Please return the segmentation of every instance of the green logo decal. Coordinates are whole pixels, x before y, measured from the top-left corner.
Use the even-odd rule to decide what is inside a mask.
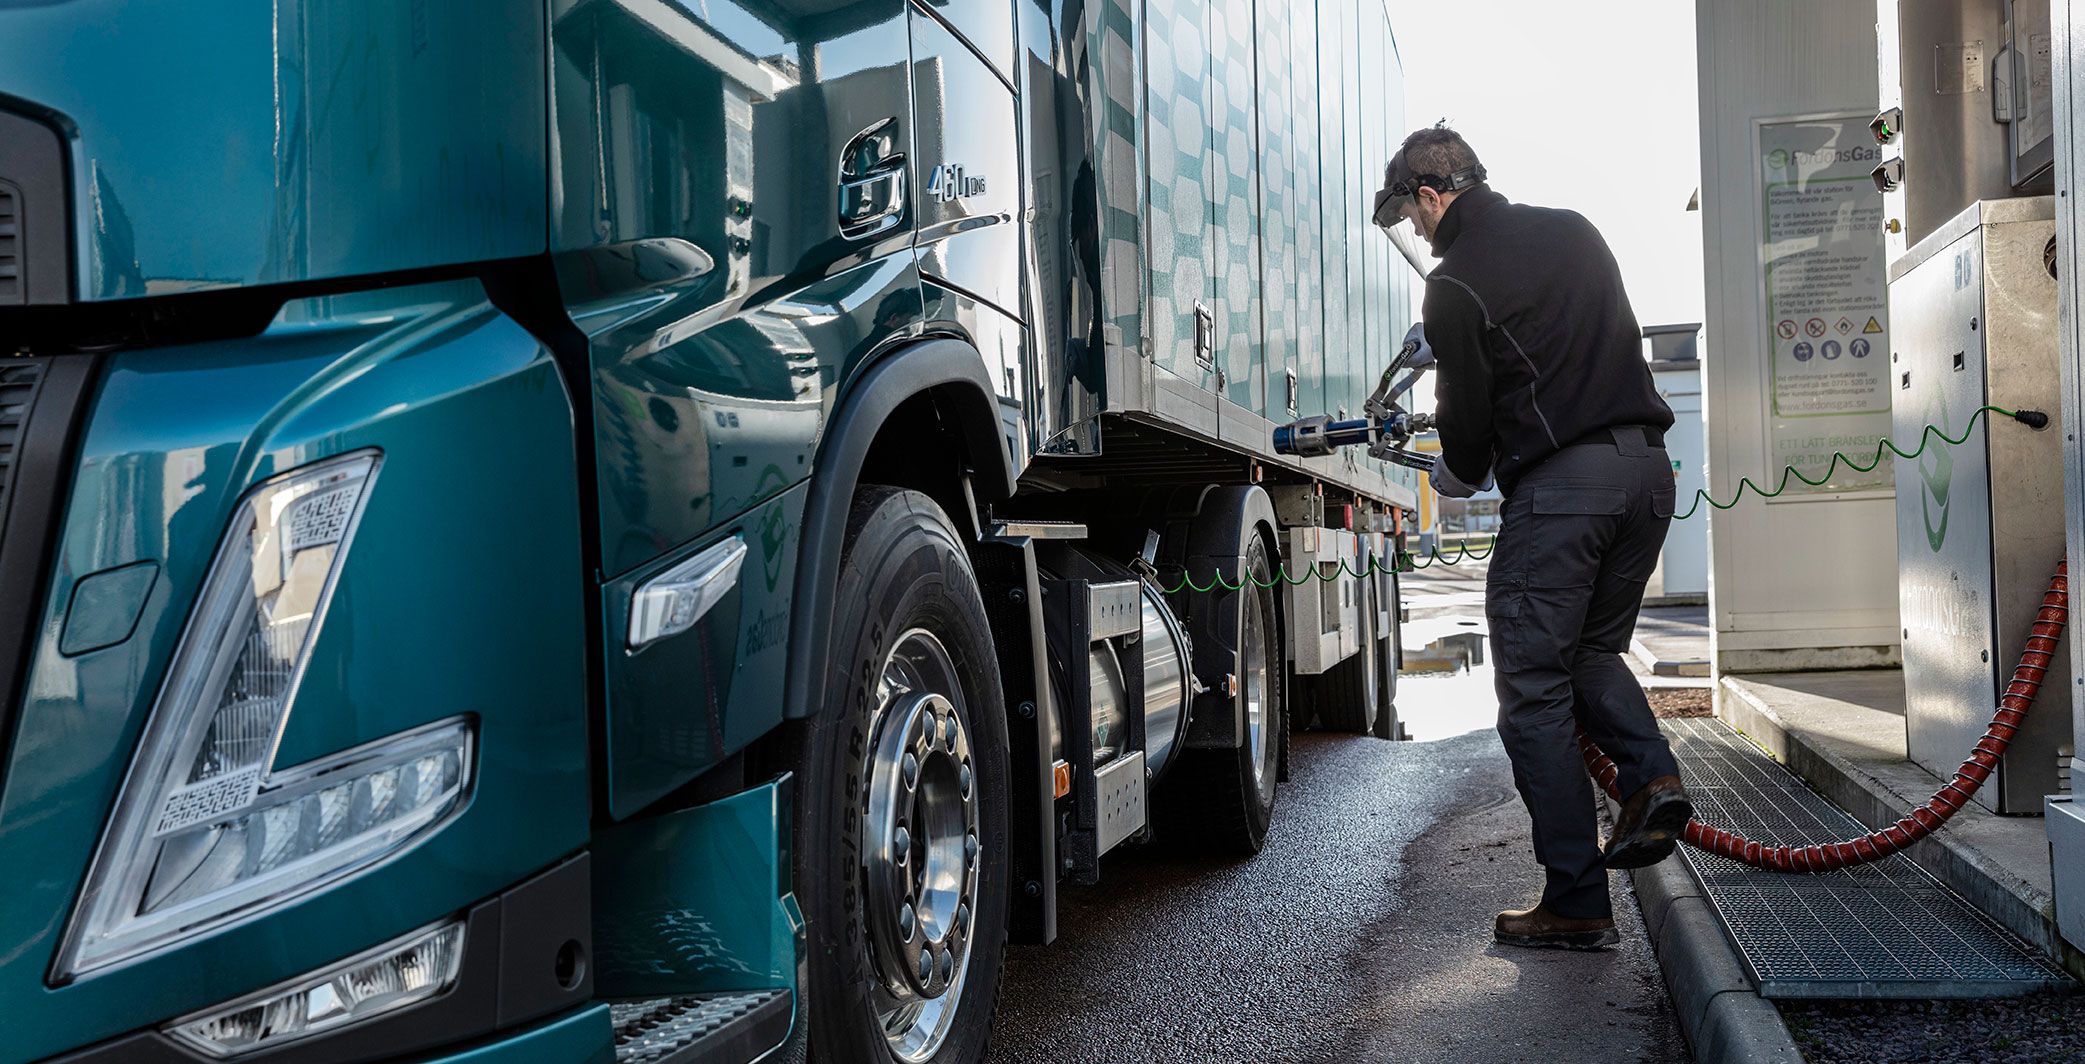
[[[1776,169],[1783,169],[1787,167],[1790,161],[1789,153],[1785,150],[1776,148],[1770,152],[1767,161],[1770,167]]]
[[[1928,449],[1920,458],[1921,501],[1922,515],[1930,549],[1937,554],[1942,549],[1947,535],[1953,466],[1953,448],[1942,446]],[[1944,406],[1937,401],[1929,406],[1929,422],[1945,431],[1948,421]]]
[[[757,529],[757,535],[763,554],[763,567],[766,587],[769,592],[775,591],[780,579],[788,530],[785,522],[784,507],[777,505],[768,508]],[[754,493],[756,497],[771,496],[786,487],[786,480],[779,466],[770,463],[764,468]]]

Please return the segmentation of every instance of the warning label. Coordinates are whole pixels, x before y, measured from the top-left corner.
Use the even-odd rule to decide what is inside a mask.
[[[1868,356],[1887,344],[1885,254],[1881,232],[1883,206],[1867,175],[1878,158],[1865,129],[1865,115],[1769,123],[1760,127],[1761,176],[1765,215],[1760,251],[1766,298],[1766,322],[1777,339],[1770,343],[1768,387],[1776,461],[1804,466],[1829,455],[1814,453],[1817,439],[1870,437],[1888,432],[1890,401],[1888,360]],[[1841,467],[1824,491],[1886,486],[1892,480],[1886,466],[1864,475]],[[1795,338],[1783,324],[1799,323]],[[1849,344],[1856,332],[1866,340]]]

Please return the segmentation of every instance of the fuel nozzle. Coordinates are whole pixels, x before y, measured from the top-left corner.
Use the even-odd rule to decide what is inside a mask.
[[[1330,454],[1339,446],[1352,441],[1344,438],[1358,427],[1365,435],[1367,420],[1334,421],[1331,415],[1315,415],[1273,429],[1273,445],[1276,453],[1304,457],[1316,457]],[[1331,430],[1337,424],[1341,429],[1336,438]]]
[[[1364,403],[1364,417],[1349,419],[1317,414],[1273,429],[1273,446],[1277,454],[1319,458],[1347,445],[1363,444],[1371,457],[1423,470],[1431,469],[1431,457],[1397,447],[1415,433],[1429,431],[1434,425],[1433,415],[1408,413],[1399,407],[1396,400],[1415,385],[1422,373],[1433,365],[1432,353],[1423,342],[1423,334],[1415,327]],[[1398,375],[1410,371],[1401,381]]]

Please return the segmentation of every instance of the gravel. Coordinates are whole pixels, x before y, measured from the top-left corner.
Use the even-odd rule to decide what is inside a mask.
[[[1645,690],[1655,717],[1663,719],[1674,718],[1713,717],[1713,703],[1711,691],[1705,687],[1650,687]]]
[[[1901,1064],[1932,1062],[1936,1064],[2014,1062],[2021,1064],[2085,1061],[2085,994],[2044,994],[2021,998],[1988,1001],[1896,1002],[1780,1002],[1782,1014],[1809,1064]]]

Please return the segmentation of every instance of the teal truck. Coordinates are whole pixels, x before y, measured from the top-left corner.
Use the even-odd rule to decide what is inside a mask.
[[[985,1051],[1006,943],[1050,941],[1061,889],[1107,890],[1103,854],[1145,841],[1252,855],[1266,838],[1291,729],[1316,724],[1394,738],[1395,557],[1413,476],[1360,455],[1278,457],[1269,430],[1299,415],[1355,411],[1410,320],[1407,269],[1365,219],[1402,118],[1397,53],[1379,0],[275,0],[0,2],[0,1061],[520,1061],[977,1060]]]

